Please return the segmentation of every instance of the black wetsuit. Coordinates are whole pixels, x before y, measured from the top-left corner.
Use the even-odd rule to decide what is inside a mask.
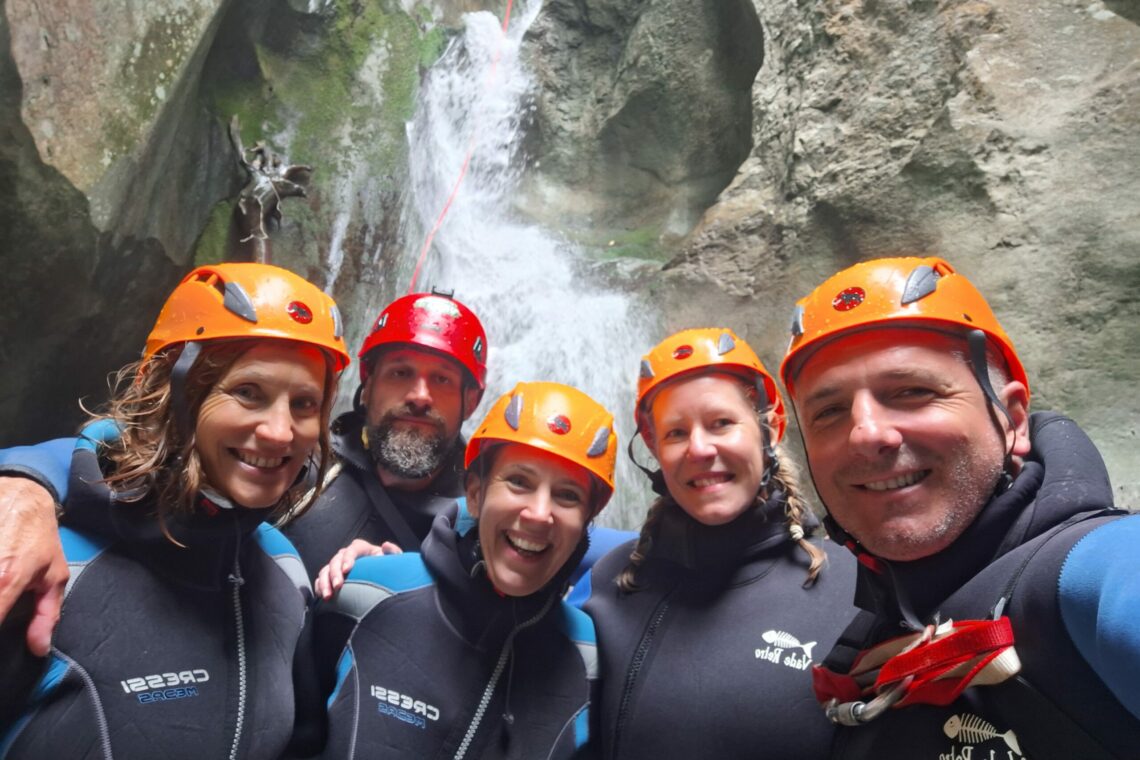
[[[907,632],[900,623],[908,616],[916,622],[990,620],[995,614],[1009,616],[1022,669],[1017,676],[999,685],[969,687],[948,706],[916,704],[890,710],[865,725],[841,729],[834,757],[913,760],[965,760],[1135,758],[1140,756],[1140,685],[1140,647],[1135,643],[1140,622],[1140,587],[1133,568],[1140,518],[1112,512],[1113,497],[1105,466],[1092,443],[1074,422],[1059,415],[1037,413],[1030,417],[1031,452],[1009,489],[993,497],[963,534],[943,552],[915,561],[860,564],[857,602],[870,612],[826,660],[832,669],[845,674],[853,653]],[[1116,653],[1098,661],[1098,653],[1116,646]]]
[[[812,696],[810,665],[827,651],[853,615],[854,561],[843,549],[827,541],[817,542],[830,557],[816,585],[804,589],[808,559],[790,538],[780,497],[723,526],[708,527],[693,520],[673,505],[658,524],[651,553],[637,575],[643,590],[623,594],[614,580],[627,565],[632,542],[616,549],[593,566],[589,599],[584,606],[597,626],[602,668],[601,743],[604,758],[679,758],[796,758],[801,760],[826,756],[833,732]]]
[[[473,521],[467,518],[456,523],[457,508],[437,518],[421,552],[359,559],[335,600],[319,607],[317,632],[321,653],[340,656],[336,668],[336,686],[329,704],[330,736],[325,758],[368,757],[443,758],[571,758],[589,742],[590,709],[597,676],[597,658],[593,627],[587,615],[561,600],[567,578],[585,550],[585,539],[554,580],[532,595],[518,598],[497,594],[483,570]]]
[[[102,477],[93,444],[75,449],[66,515],[60,531],[71,574],[61,616],[43,678],[28,697],[29,710],[13,726],[0,728],[0,756],[33,760],[95,758],[246,758],[279,759],[297,730],[295,749],[311,752],[320,748],[321,705],[311,647],[310,589],[299,556],[280,532],[264,523],[265,511],[221,507],[201,496],[199,513],[187,518],[169,518],[166,529],[182,546],[171,543],[146,504],[117,503]]]

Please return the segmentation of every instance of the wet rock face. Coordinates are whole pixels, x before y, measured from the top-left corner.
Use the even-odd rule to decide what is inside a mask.
[[[210,162],[196,163],[198,177],[164,155],[169,150],[196,148],[202,137],[194,128],[194,115],[181,109],[187,94],[178,90],[196,79],[203,55],[212,40],[211,24],[222,0],[166,1],[141,4],[120,0],[97,3],[75,0],[46,3],[15,0],[4,5],[11,34],[12,58],[24,87],[20,113],[34,140],[39,156],[88,197],[91,220],[101,231],[114,231],[117,237],[156,237],[170,250],[188,250],[204,220],[185,207],[174,215],[175,198],[197,189]],[[148,183],[154,161],[166,162],[163,183]],[[148,192],[148,204],[137,204],[135,193]]]
[[[532,154],[540,159],[530,175],[530,184],[520,203],[533,213],[560,225],[573,226],[588,217],[593,227],[651,227],[674,240],[684,234],[730,180],[750,150],[751,84],[763,60],[763,35],[754,8],[741,0],[671,0],[649,3],[638,0],[551,1],[545,4],[541,16],[529,32],[530,55],[537,81]]]
[[[395,213],[406,152],[403,129],[412,112],[420,71],[436,57],[448,34],[435,18],[457,13],[456,1],[410,12],[395,4],[363,4],[339,0],[263,0],[130,3],[125,1],[36,3],[10,0],[0,15],[0,224],[6,304],[0,315],[0,355],[9,369],[0,380],[0,445],[71,433],[83,418],[76,400],[84,396],[93,407],[107,397],[106,375],[136,357],[166,294],[192,265],[227,258],[234,244],[233,209],[245,180],[226,128],[232,116],[240,115],[247,144],[263,138],[289,162],[317,167],[307,202],[290,200],[274,261],[332,289],[350,320],[357,302],[371,302],[384,255],[398,235]]]
[[[32,442],[44,436],[70,433],[81,414],[76,399],[85,394],[100,400],[105,395],[107,371],[136,357],[146,333],[137,315],[143,310],[153,317],[162,303],[156,289],[166,290],[177,281],[178,273],[155,243],[127,237],[113,243],[110,235],[99,231],[90,219],[90,200],[60,170],[42,159],[35,132],[24,122],[21,76],[13,58],[8,25],[0,19],[0,158],[0,255],[3,269],[4,307],[0,312],[0,358],[5,368],[0,377],[0,439],[3,443]]]
[[[673,254],[652,294],[669,328],[723,322],[743,331],[773,363],[784,350],[793,301],[834,271],[862,259],[883,255],[940,253],[979,284],[1013,337],[1034,382],[1034,407],[1064,410],[1086,425],[1105,454],[1123,502],[1138,503],[1140,480],[1131,465],[1140,419],[1140,400],[1131,388],[1140,369],[1137,288],[1140,283],[1140,206],[1125,199],[1140,198],[1140,17],[1130,3],[1116,1],[840,0],[806,3],[753,0],[747,14],[733,3],[606,2],[549,2],[531,35],[538,81],[532,194],[522,204],[541,219],[578,212],[611,239],[614,227],[653,233]],[[733,99],[744,81],[751,83],[748,113]],[[679,246],[669,246],[666,235],[679,229],[689,234]],[[705,208],[692,229],[684,208]]]
[[[994,4],[970,0],[948,2],[852,1],[794,4],[757,0],[755,7],[765,29],[765,61],[753,88],[753,149],[730,186],[708,210],[666,273],[677,295],[679,318],[719,315],[747,333],[765,356],[778,357],[784,348],[792,302],[832,272],[860,259],[883,255],[939,253],[979,284],[1015,342],[1033,383],[1033,408],[1064,410],[1087,427],[1107,458],[1121,504],[1137,504],[1140,488],[1134,454],[1140,419],[1140,400],[1132,389],[1140,368],[1137,293],[1140,273],[1140,205],[1127,199],[1140,198],[1140,18],[1124,3],[1021,0]],[[710,283],[724,295],[694,299],[694,282]]]

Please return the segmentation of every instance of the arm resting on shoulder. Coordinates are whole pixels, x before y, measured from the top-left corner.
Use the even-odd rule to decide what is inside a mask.
[[[59,438],[29,446],[18,446],[0,450],[0,476],[19,476],[30,480],[44,488],[57,503],[63,503],[66,499],[72,454],[78,439],[74,438]]]
[[[1140,539],[1140,515],[1121,518],[1095,529],[1074,546],[1062,567],[1058,588],[1061,615],[1070,638],[1087,662],[1127,710],[1140,719],[1140,575],[1136,571],[1134,559],[1137,543]]]
[[[25,593],[31,593],[36,599],[27,631],[28,648],[36,655],[46,655],[50,647],[51,632],[59,618],[63,595],[69,572],[59,539],[56,508],[66,500],[72,454],[82,439],[83,445],[94,446],[117,437],[118,426],[106,420],[87,425],[81,438],[60,438],[29,446],[14,447],[0,450],[0,619],[6,618],[18,598]]]

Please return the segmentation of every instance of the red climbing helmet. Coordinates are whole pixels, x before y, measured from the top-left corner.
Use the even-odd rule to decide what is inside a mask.
[[[420,346],[436,351],[459,362],[480,391],[485,390],[487,348],[485,331],[478,318],[468,307],[449,296],[432,292],[406,295],[392,302],[379,315],[359,351],[361,380],[366,381],[372,364],[366,358],[369,353],[380,347],[398,345]]]

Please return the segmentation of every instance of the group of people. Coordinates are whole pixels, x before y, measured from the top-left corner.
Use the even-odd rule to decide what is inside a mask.
[[[521,382],[495,402],[466,442],[459,433],[485,393],[487,335],[471,310],[448,295],[409,294],[383,309],[358,352],[360,382],[351,411],[329,421],[337,377],[349,362],[337,306],[317,287],[284,270],[261,263],[198,267],[171,293],[139,361],[123,370],[110,403],[77,437],[0,451],[0,616],[27,641],[6,663],[0,758],[222,757],[685,758],[1127,758],[1140,743],[1140,586],[1126,559],[1140,520],[1114,507],[1107,472],[1095,447],[1070,419],[1029,410],[1029,380],[1014,346],[977,289],[942,258],[870,260],[839,272],[797,303],[778,382],[747,343],[728,328],[687,329],[666,338],[641,359],[634,419],[655,467],[640,464],[657,495],[636,535],[592,526],[612,495],[618,447],[611,413],[579,389],[541,380]],[[784,447],[790,414],[796,417],[823,524]]]

